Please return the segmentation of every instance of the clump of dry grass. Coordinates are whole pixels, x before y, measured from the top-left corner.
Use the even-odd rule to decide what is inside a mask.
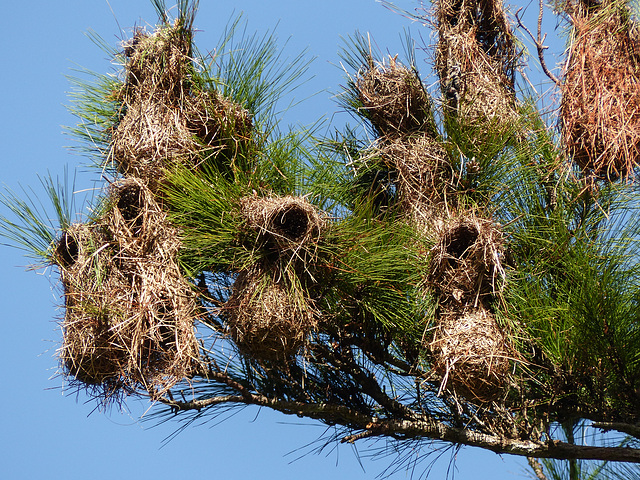
[[[483,308],[479,308],[460,312],[455,311],[442,315],[429,346],[433,359],[433,368],[442,378],[440,392],[448,389],[475,401],[488,402],[495,400],[503,393],[508,381],[510,366],[510,355],[504,336],[490,312]]]
[[[513,33],[501,0],[437,0],[435,8],[436,23],[435,28],[438,33],[435,64],[444,98],[445,113],[457,116],[463,123],[482,124],[488,121],[498,120],[507,123],[516,117],[515,107],[514,72],[517,55]]]
[[[291,257],[303,259],[302,254],[313,250],[319,239],[326,222],[323,214],[304,197],[286,196],[282,197],[244,197],[240,200],[241,214],[244,218],[248,227],[258,233],[260,243],[265,243],[267,248],[273,250],[280,256],[286,255]]]
[[[634,169],[640,162],[640,35],[624,11],[626,7],[619,2],[608,0],[595,10],[581,4],[582,8],[576,8],[571,16],[574,31],[567,69],[562,86],[561,118],[563,139],[568,153],[586,175],[599,179],[614,180],[632,175]]]
[[[379,134],[378,141],[368,154],[357,160],[365,169],[369,158],[381,159],[385,167],[394,174],[396,193],[401,209],[407,213],[408,220],[420,230],[429,228],[441,204],[446,201],[447,193],[450,189],[452,173],[449,164],[447,154],[438,135],[433,116],[432,102],[415,70],[403,66],[392,57],[387,65],[374,65],[372,60],[365,71],[360,74],[354,83],[359,99],[366,111],[369,119]]]
[[[398,193],[403,210],[408,213],[409,221],[419,230],[432,229],[436,217],[442,214],[442,205],[453,200],[451,179],[453,175],[448,159],[448,155],[440,141],[428,135],[423,134],[389,139],[380,142],[373,153],[380,156],[388,168],[395,172]]]
[[[400,64],[394,57],[390,57],[388,66],[383,64],[376,66],[371,60],[369,67],[356,79],[355,84],[360,100],[371,122],[382,135],[389,135],[404,134],[421,131],[435,134],[431,109],[431,101],[415,69],[410,69]]]
[[[305,288],[308,281],[308,265],[315,260],[317,246],[326,223],[324,216],[306,198],[293,196],[275,197],[255,197],[243,197],[240,202],[240,211],[247,227],[256,234],[256,247],[267,252],[267,256],[244,268],[238,275],[233,286],[232,293],[222,310],[231,335],[241,352],[258,360],[283,364],[302,349],[311,333],[316,329],[319,316]]]
[[[112,185],[107,205],[99,219],[89,224],[75,224],[67,229],[58,244],[54,257],[60,268],[66,309],[62,323],[63,339],[60,355],[63,372],[93,389],[96,395],[105,401],[116,400],[123,394],[144,390],[154,397],[165,392],[178,382],[191,376],[199,364],[199,347],[195,337],[194,320],[199,311],[194,292],[179,270],[176,257],[180,246],[176,229],[169,224],[165,213],[143,181],[130,178]]]
[[[318,315],[311,301],[306,298],[305,294],[282,280],[274,281],[272,272],[256,268],[251,268],[240,273],[235,281],[231,296],[224,306],[224,314],[231,336],[241,352],[255,359],[283,364],[301,350],[318,324]]]
[[[248,111],[214,91],[206,92],[194,91],[190,82],[191,74],[194,68],[191,56],[191,32],[185,29],[179,21],[174,26],[162,25],[152,35],[139,30],[124,48],[128,59],[125,66],[126,81],[121,90],[116,96],[122,103],[123,116],[111,133],[112,142],[109,160],[126,176],[147,179],[150,187],[154,190],[162,177],[164,168],[178,163],[196,168],[209,157],[218,154],[226,148],[228,157],[232,159],[239,144],[250,142],[253,125]]]
[[[505,338],[492,313],[493,303],[500,296],[504,280],[504,267],[505,253],[504,240],[499,227],[489,220],[470,215],[462,216],[449,220],[439,231],[439,240],[432,249],[428,282],[431,289],[439,298],[439,314],[433,335],[427,343],[434,359],[433,370],[442,377],[441,391],[447,388],[469,399],[483,402],[492,401],[500,395],[506,385],[510,361]]]
[[[500,293],[504,279],[505,246],[501,230],[492,221],[472,215],[462,215],[447,222],[439,235],[439,240],[433,248],[430,267],[429,282],[434,290],[441,296],[441,303],[461,306],[461,308],[474,307]]]

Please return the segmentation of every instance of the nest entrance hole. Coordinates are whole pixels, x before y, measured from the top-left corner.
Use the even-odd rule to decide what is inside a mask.
[[[119,194],[117,203],[117,207],[123,218],[130,226],[134,232],[139,231],[143,225],[142,190],[141,186],[136,183],[128,183],[119,189]]]
[[[75,238],[67,231],[65,231],[62,236],[56,248],[56,257],[60,265],[66,268],[68,268],[77,262],[80,253],[79,246]]]
[[[478,229],[472,225],[462,224],[448,232],[448,237],[445,241],[447,254],[456,259],[464,259],[478,239],[479,235]]]
[[[277,234],[281,235],[294,242],[302,240],[307,233],[309,228],[309,223],[308,212],[295,204],[287,205],[283,210],[275,212],[270,222],[274,230]]]
[[[247,197],[241,200],[242,215],[246,218],[248,226],[258,234],[257,239],[263,247],[279,256],[284,252],[289,252],[293,251],[300,252],[303,245],[312,245],[319,236],[323,226],[323,220],[316,208],[303,197],[286,196],[273,198]]]

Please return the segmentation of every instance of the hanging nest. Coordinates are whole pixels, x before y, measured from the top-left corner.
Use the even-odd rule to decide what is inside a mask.
[[[193,322],[198,313],[196,297],[190,285],[182,276],[177,265],[177,254],[180,246],[176,229],[172,227],[150,191],[142,181],[130,178],[111,187],[109,200],[102,215],[94,223],[73,225],[64,232],[53,257],[60,268],[65,300],[65,315],[62,323],[63,343],[60,352],[62,370],[107,401],[117,399],[122,395],[143,389],[154,397],[160,395],[185,378],[190,377],[199,364],[199,347],[196,340]]]
[[[422,134],[396,138],[392,139],[386,138],[382,140],[373,152],[381,157],[389,170],[394,171],[398,197],[403,206],[403,210],[408,213],[411,223],[421,230],[432,228],[436,216],[442,213],[440,208],[445,202],[453,200],[453,173],[450,166],[447,153],[441,143],[429,135]]]
[[[445,113],[455,116],[466,125],[482,125],[487,122],[499,123],[504,126],[517,117],[515,107],[514,73],[518,56],[515,45],[515,38],[501,0],[437,0],[435,14],[438,37],[435,63],[440,82],[446,108]]]
[[[310,300],[293,286],[286,285],[284,281],[274,282],[270,275],[256,268],[240,272],[235,282],[231,296],[224,306],[224,314],[231,336],[241,352],[255,359],[283,364],[298,353],[305,345],[311,332],[316,329],[319,317]]]
[[[196,168],[202,163],[223,153],[230,165],[233,158],[251,143],[252,120],[249,112],[215,91],[205,92],[193,91],[190,79],[194,68],[191,57],[191,32],[177,22],[174,26],[161,26],[152,35],[138,30],[132,41],[125,45],[126,67],[126,81],[116,98],[122,102],[122,117],[111,133],[112,148],[109,160],[126,176],[146,179],[154,191],[163,176],[163,170],[174,164],[185,164]]]
[[[243,197],[240,202],[242,215],[245,219],[248,227],[254,231],[258,232],[259,243],[266,246],[267,251],[276,253],[279,258],[286,257],[291,259],[308,260],[306,254],[313,255],[321,234],[326,224],[325,219],[321,212],[304,197],[285,196],[283,197]]]
[[[459,310],[485,303],[501,291],[505,275],[504,268],[505,254],[504,239],[498,226],[489,220],[473,216],[461,216],[449,222],[441,232],[438,243],[433,247],[428,282],[440,298],[440,302]]]
[[[390,57],[388,66],[384,65],[374,66],[373,60],[366,71],[358,76],[355,82],[355,86],[358,92],[359,99],[371,122],[381,135],[389,135],[406,134],[414,132],[429,132],[434,138],[437,134],[432,111],[432,103],[415,69],[406,68],[396,61],[395,57]]]
[[[493,401],[500,397],[508,383],[510,367],[510,355],[504,336],[497,324],[495,319],[486,309],[480,308],[462,312],[449,312],[442,316],[429,346],[433,359],[433,368],[442,377],[440,393],[446,390],[452,391],[468,399],[483,402]]]
[[[640,36],[623,3],[607,1],[594,13],[584,5],[571,17],[574,29],[574,38],[569,56],[569,61],[562,88],[561,120],[563,137],[568,153],[585,174],[597,179],[606,179],[612,181],[632,175],[634,169],[640,162]]]

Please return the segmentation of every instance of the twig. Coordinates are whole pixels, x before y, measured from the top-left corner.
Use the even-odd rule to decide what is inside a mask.
[[[366,438],[373,436],[375,432],[371,430],[366,430],[368,431],[364,431],[357,434],[349,435],[346,436],[341,439],[341,443],[354,443],[358,440]]]
[[[527,460],[529,464],[538,478],[540,480],[548,480],[546,476],[543,471],[542,466],[538,459],[537,459],[533,457],[527,457]]]
[[[558,86],[560,86],[561,82],[558,77],[553,74],[547,67],[544,57],[544,50],[548,49],[549,47],[543,44],[546,37],[546,33],[542,36],[541,28],[542,30],[543,7],[543,0],[539,0],[539,11],[537,27],[537,37],[535,37],[527,27],[523,23],[520,17],[520,13],[523,9],[522,7],[516,12],[515,16],[518,22],[518,25],[529,35],[536,46],[540,63],[544,73],[549,78]]]

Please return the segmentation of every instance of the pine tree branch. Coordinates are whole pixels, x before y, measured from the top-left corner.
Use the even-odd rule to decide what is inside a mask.
[[[376,420],[370,424],[369,428],[377,430],[378,434],[402,438],[418,438],[422,437],[454,443],[484,448],[496,452],[531,457],[567,460],[573,459],[614,461],[634,463],[640,463],[640,449],[624,447],[596,447],[571,444],[555,440],[540,442],[528,440],[511,439],[501,435],[492,435],[475,432],[462,428],[451,427],[439,422],[429,419],[413,421],[405,420]]]
[[[542,466],[538,459],[531,457],[527,457],[527,460],[532,469],[539,480],[548,480],[542,468]]]
[[[285,414],[297,415],[319,420],[332,424],[341,424],[356,428],[363,428],[371,423],[374,418],[343,406],[330,404],[294,402],[281,400],[258,394],[252,394],[248,397],[239,395],[218,396],[188,401],[180,401],[164,397],[159,401],[176,411],[200,410],[224,403],[240,403],[248,405],[254,405],[271,408]]]
[[[411,409],[394,399],[389,397],[382,389],[376,379],[370,372],[363,370],[361,366],[356,363],[352,356],[335,352],[331,352],[322,347],[322,353],[328,360],[342,371],[349,372],[362,388],[362,391],[390,413],[400,418],[410,418],[414,417],[414,413]]]
[[[377,436],[386,436],[398,439],[425,439],[438,440],[463,445],[480,447],[498,453],[540,458],[551,458],[565,460],[577,459],[640,463],[640,449],[625,447],[600,447],[577,445],[554,440],[543,442],[515,439],[500,435],[493,435],[476,432],[463,428],[452,427],[425,416],[416,416],[410,420],[398,420],[367,415],[342,405],[285,401],[253,393],[242,395],[217,396],[189,401],[179,401],[167,398],[160,399],[163,403],[176,411],[199,410],[224,403],[238,403],[268,407],[283,413],[316,419],[331,425],[340,424],[361,432],[344,437],[344,441],[350,442],[361,438]]]
[[[640,439],[640,426],[634,425],[618,422],[593,422],[592,427],[600,429],[605,432],[613,430],[630,435],[636,438]]]

